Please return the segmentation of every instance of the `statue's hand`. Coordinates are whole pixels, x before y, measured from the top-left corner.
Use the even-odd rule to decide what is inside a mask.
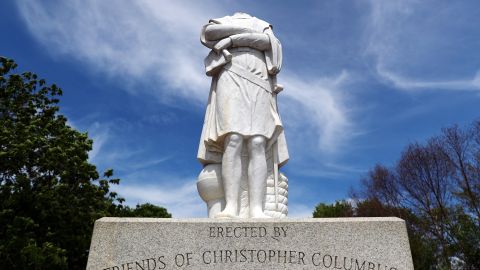
[[[277,94],[279,94],[282,90],[283,92],[284,86],[280,84],[276,84],[274,87],[274,93]]]
[[[228,37],[219,41],[214,45],[213,49],[216,53],[220,53],[223,49],[230,48],[228,47],[232,46],[232,41],[230,37]]]

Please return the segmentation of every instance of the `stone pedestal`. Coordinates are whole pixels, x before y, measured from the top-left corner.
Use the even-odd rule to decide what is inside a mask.
[[[228,220],[202,219],[164,219],[142,218],[102,218],[95,223],[87,269],[120,270],[187,269],[336,269],[359,270],[394,270],[413,269],[412,261],[405,224],[403,220],[396,218],[346,218],[324,219],[270,219],[254,220],[250,219]]]

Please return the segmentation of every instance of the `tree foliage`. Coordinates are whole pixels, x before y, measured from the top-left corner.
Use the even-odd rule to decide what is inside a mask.
[[[134,210],[122,205],[122,199],[109,189],[111,184],[118,184],[120,179],[114,179],[112,170],[107,170],[101,178],[95,166],[88,161],[88,153],[92,148],[92,142],[85,133],[78,132],[67,124],[67,119],[59,113],[58,98],[63,91],[54,84],[50,85],[30,72],[15,74],[15,61],[0,57],[0,254],[0,266],[6,269],[85,269],[94,221],[102,216],[138,216],[142,215],[157,216],[170,216],[166,209],[149,205],[138,206]]]
[[[171,214],[164,207],[160,207],[149,203],[144,203],[146,204],[137,204],[135,208],[131,208],[127,206],[122,208],[118,211],[117,216],[126,217],[140,217],[163,218],[171,218]]]
[[[323,218],[346,217],[353,217],[354,211],[354,210],[351,204],[345,201],[338,201],[334,204],[331,204],[331,205],[323,203],[318,204],[315,208],[313,215],[314,218]]]

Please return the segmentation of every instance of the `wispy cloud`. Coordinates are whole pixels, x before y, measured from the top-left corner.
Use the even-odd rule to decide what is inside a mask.
[[[304,176],[320,178],[344,178],[347,176],[354,174],[364,174],[369,171],[367,169],[354,166],[350,165],[345,165],[338,163],[333,163],[326,161],[314,167],[310,166],[301,167],[303,168],[296,173],[297,175]]]
[[[396,88],[408,90],[425,89],[453,90],[474,91],[480,90],[480,71],[478,71],[474,77],[470,79],[439,80],[424,80],[406,77],[395,73],[385,68],[380,65],[377,65],[376,69],[378,73],[382,78],[388,82],[393,84]]]
[[[169,212],[175,217],[205,217],[207,212],[206,204],[199,198],[196,186],[196,182],[192,180],[176,182],[175,180],[175,184],[184,182],[180,185],[164,184],[153,185],[123,183],[120,185],[113,188],[121,196],[128,198],[127,203],[131,206],[135,206],[136,204],[149,203],[166,207]]]
[[[172,156],[166,156],[168,157],[164,157],[151,160],[144,162],[138,163],[134,163],[131,165],[131,169],[136,170],[148,168],[152,166],[158,165],[160,164],[168,161],[171,160]]]
[[[336,77],[332,78],[301,78],[292,73],[287,73],[281,77],[285,85],[286,90],[280,94],[287,97],[281,108],[284,117],[291,128],[297,131],[293,136],[297,137],[296,139],[307,138],[309,131],[316,138],[320,151],[334,152],[338,150],[341,144],[345,142],[351,132],[348,132],[352,127],[349,117],[348,110],[343,102],[345,98],[342,94],[341,87],[349,80],[349,76],[347,72],[343,72]]]
[[[128,90],[137,93],[146,91],[162,99],[172,96],[181,96],[202,101],[207,94],[209,80],[202,73],[203,58],[205,53],[198,44],[200,26],[208,20],[207,14],[216,14],[217,7],[210,1],[185,1],[96,1],[92,0],[80,1],[57,1],[41,2],[29,0],[17,1],[21,15],[32,34],[47,48],[54,54],[71,57],[88,65],[97,71],[109,74],[116,79],[123,78],[124,82],[133,84]],[[152,80],[151,85],[157,83],[166,87],[160,87],[145,89],[139,88],[137,83]]]
[[[470,45],[479,44],[472,39],[468,39],[469,32],[474,23],[468,19],[470,15],[474,18],[479,16],[468,13],[468,8],[450,2],[446,5],[433,1],[408,0],[402,1],[380,1],[370,0],[371,9],[370,18],[365,32],[368,37],[369,42],[366,49],[367,54],[373,57],[375,70],[380,79],[398,89],[405,90],[420,90],[424,89],[445,90],[480,90],[480,73],[477,62],[476,67],[466,74],[455,74],[455,70],[450,68],[455,61],[467,61],[467,59],[461,60],[471,52],[464,49]],[[458,16],[458,10],[462,10],[462,16]],[[470,53],[476,54],[476,49]],[[432,11],[432,6],[436,7]]]
[[[312,215],[314,207],[309,206],[304,204],[290,204],[289,207],[288,215],[289,217],[298,218],[308,218],[312,217]]]
[[[102,148],[110,137],[110,131],[108,127],[107,126],[103,126],[98,122],[94,122],[89,126],[88,130],[89,132],[89,137],[93,140],[93,144],[92,149],[89,153],[89,160],[95,163],[99,160],[97,159]]]

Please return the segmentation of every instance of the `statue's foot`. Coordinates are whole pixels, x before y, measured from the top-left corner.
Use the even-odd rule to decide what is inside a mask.
[[[230,219],[237,218],[237,215],[232,211],[225,210],[215,215],[215,218],[220,219]]]
[[[267,215],[262,211],[258,211],[260,212],[255,212],[250,214],[251,216],[249,217],[254,218],[263,218],[267,219],[268,218],[272,218],[272,217]]]

